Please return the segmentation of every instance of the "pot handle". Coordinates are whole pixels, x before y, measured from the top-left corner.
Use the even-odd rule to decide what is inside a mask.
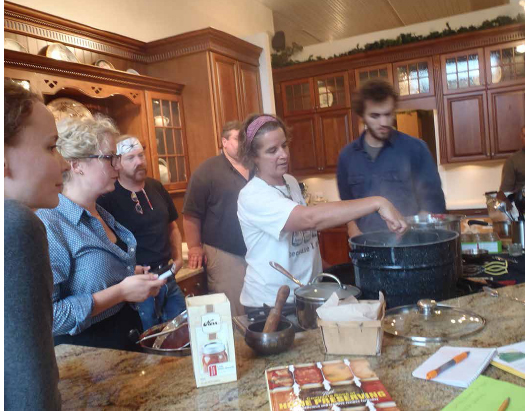
[[[346,289],[346,286],[340,282],[340,280],[334,275],[326,273],[320,273],[312,279],[312,281],[308,284],[312,284],[320,282],[317,280],[321,277],[327,277],[335,280],[338,284],[340,288],[345,289]]]
[[[489,223],[485,221],[481,220],[469,220],[467,224],[470,226],[474,225],[489,226]]]

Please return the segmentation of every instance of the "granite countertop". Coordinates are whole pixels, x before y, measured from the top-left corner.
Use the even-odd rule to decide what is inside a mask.
[[[292,349],[282,354],[266,357],[257,357],[253,351],[245,345],[243,338],[236,332],[235,337],[238,377],[239,381],[196,389],[191,357],[168,357],[103,349],[64,345],[55,347],[60,373],[60,389],[63,401],[63,409],[77,410],[91,408],[157,410],[181,409],[188,410],[252,410],[269,409],[264,373],[265,369],[278,366],[342,358],[324,353],[320,331],[313,330],[297,334]],[[418,411],[439,411],[460,393],[462,389],[412,378],[411,372],[439,348],[440,344],[425,346],[410,345],[406,340],[385,335],[382,355],[377,357],[367,357],[372,367],[401,410]],[[480,293],[446,301],[449,305],[473,311],[487,319],[486,327],[480,332],[460,340],[450,341],[446,345],[480,347],[496,347],[525,340],[525,305],[505,299],[493,297]],[[483,374],[525,387],[525,380],[490,365]],[[525,299],[525,284],[501,288],[499,292]]]

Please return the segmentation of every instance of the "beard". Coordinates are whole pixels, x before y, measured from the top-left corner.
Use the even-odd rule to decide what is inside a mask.
[[[136,182],[144,182],[147,176],[147,171],[145,167],[138,167],[131,172],[127,172],[123,170],[120,170],[120,174],[127,178]]]
[[[388,133],[385,135],[381,135],[375,132],[373,128],[368,126],[365,121],[366,129],[374,139],[382,142],[387,141],[390,136],[390,134],[392,129],[390,126]]]

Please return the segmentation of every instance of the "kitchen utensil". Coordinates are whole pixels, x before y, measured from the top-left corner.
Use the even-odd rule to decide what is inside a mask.
[[[513,243],[508,246],[508,249],[509,255],[514,256],[521,256],[523,252],[523,248],[521,244],[517,243]]]
[[[496,194],[496,199],[500,202],[500,206],[499,207],[501,212],[510,212],[512,209],[512,204],[503,191],[499,190]],[[507,214],[510,218],[512,221],[512,217],[511,217]]]
[[[147,330],[138,337],[139,343],[142,350],[146,353],[169,356],[186,356],[191,354],[191,349],[189,346],[189,332],[187,320],[187,312],[185,311],[175,318],[180,318],[180,325],[173,330],[171,330],[165,335],[154,337],[157,334],[162,333],[168,323],[157,325]],[[161,347],[159,348],[153,348],[153,344],[158,338],[162,338],[166,337]],[[135,331],[137,335],[139,333]],[[146,338],[150,336],[152,338]]]
[[[161,333],[154,342],[152,348],[157,349],[161,348],[169,333],[176,330],[180,326],[187,321],[187,311],[185,310],[180,314],[176,317],[167,323],[165,327],[163,328]]]
[[[282,285],[278,291],[274,308],[271,309],[265,324],[263,331],[265,333],[270,333],[275,331],[277,327],[281,317],[282,309],[290,293],[290,288],[286,285]]]
[[[493,261],[491,262],[485,263],[483,266],[484,273],[488,274],[489,275],[496,276],[503,275],[508,273],[508,262],[506,261],[503,262],[499,261]]]
[[[382,324],[384,331],[395,336],[405,338],[418,343],[430,343],[441,342],[449,340],[459,339],[467,335],[480,331],[484,326],[486,322],[484,318],[473,312],[460,309],[436,303],[434,300],[425,299],[418,301],[416,305],[410,305],[393,308],[387,311]]]
[[[483,290],[484,292],[493,297],[500,297],[512,300],[520,303],[525,304],[525,300],[522,300],[516,297],[514,297],[507,295],[499,293],[499,291],[495,289],[485,286],[484,285]]]
[[[296,312],[299,324],[302,328],[309,329],[317,328],[317,314],[316,309],[325,303],[334,292],[338,295],[339,299],[345,299],[351,295],[357,298],[361,295],[361,291],[357,287],[342,284],[336,276],[330,274],[322,273],[313,278],[308,285],[304,285],[278,263],[270,262],[270,265],[298,285],[300,286],[294,289]],[[316,282],[323,277],[331,278],[337,282]]]
[[[414,303],[423,298],[431,298],[441,300],[454,297],[456,293],[457,267],[457,257],[459,236],[455,231],[437,229],[427,230],[409,230],[400,241],[396,241],[396,234],[387,231],[371,232],[351,238],[351,257],[355,269],[356,285],[362,290],[366,297],[377,296],[380,290],[385,294],[387,306],[392,307]]]
[[[511,227],[511,221],[493,221],[491,225],[487,222],[482,220],[469,220],[467,224],[470,226],[475,225],[479,225],[488,227],[492,227],[494,233],[501,237],[506,238],[510,237]]]
[[[256,322],[251,324],[247,327],[234,316],[233,320],[236,325],[245,335],[245,341],[248,346],[261,355],[268,355],[277,354],[286,351],[293,344],[295,333],[293,325],[290,321],[283,319],[280,320],[275,331],[270,333],[264,333],[263,330],[266,322],[265,320]]]
[[[521,220],[522,221],[516,221],[512,222],[511,227],[511,234],[512,242],[515,243],[521,244],[522,248],[525,248],[525,221]]]

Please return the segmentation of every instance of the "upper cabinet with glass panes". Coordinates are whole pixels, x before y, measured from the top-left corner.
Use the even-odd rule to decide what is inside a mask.
[[[152,166],[154,177],[161,181],[169,191],[184,189],[187,184],[189,173],[189,169],[187,148],[183,126],[183,119],[181,111],[182,106],[178,96],[168,95],[160,93],[148,93],[148,105],[151,127],[154,132],[150,132],[150,136],[156,136],[154,140],[150,138],[150,144],[157,149],[152,151],[156,153]]]
[[[507,43],[495,46],[485,48],[485,56],[487,72],[487,82],[490,87],[495,87],[504,86],[525,82],[525,41],[522,41]]]
[[[443,85],[443,90],[444,94],[448,94],[479,90],[485,88],[485,76],[483,60],[483,50],[480,48],[459,52],[453,53],[441,56],[441,66]]]
[[[345,72],[316,77],[314,79],[315,98],[316,102],[316,109],[319,110],[335,108],[344,108],[350,106],[350,98],[348,90],[348,74]]]
[[[289,115],[298,114],[309,112],[315,110],[314,93],[312,79],[303,79],[282,83],[282,92],[284,96],[283,103],[285,116]]]
[[[420,97],[423,97],[434,94],[434,90],[432,70],[432,58],[427,58],[429,59],[406,61],[393,64],[394,86],[401,99]]]
[[[355,70],[356,79],[356,83],[357,89],[366,81],[370,79],[377,78],[381,78],[387,81],[391,84],[393,84],[392,68],[392,64],[386,64],[358,69]]]

